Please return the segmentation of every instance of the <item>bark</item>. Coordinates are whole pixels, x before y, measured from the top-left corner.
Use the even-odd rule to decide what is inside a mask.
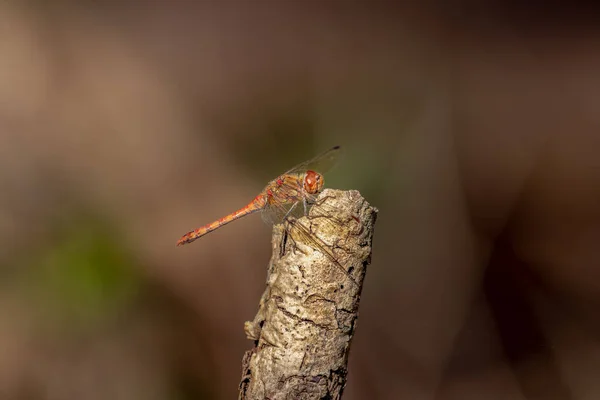
[[[370,262],[373,231],[377,210],[368,204],[357,191],[328,190],[323,192],[306,217],[274,227],[272,242],[273,255],[269,265],[266,289],[260,301],[258,313],[253,321],[245,323],[245,331],[249,339],[254,341],[254,348],[246,352],[243,359],[239,398],[243,400],[312,399],[340,399],[346,382],[347,364],[351,341],[355,331],[360,297],[367,266]]]

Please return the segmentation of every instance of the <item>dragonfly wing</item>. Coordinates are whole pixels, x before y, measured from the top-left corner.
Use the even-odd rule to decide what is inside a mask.
[[[270,204],[263,210],[262,215],[263,221],[269,224],[275,224],[282,223],[284,219],[288,217],[299,218],[304,216],[304,206],[302,201],[293,201],[295,202],[283,203],[276,203]]]
[[[350,222],[341,220],[336,217],[337,213],[335,207],[330,206],[326,203],[320,203],[317,210],[312,210],[309,215],[310,207],[318,201],[317,195],[311,195],[304,192],[303,197],[298,196],[298,186],[292,181],[284,180],[277,189],[277,194],[271,194],[271,199],[276,198],[282,201],[269,201],[264,209],[262,214],[265,221],[271,223],[276,223],[285,222],[289,233],[293,240],[294,236],[304,239],[302,241],[320,252],[332,261],[341,272],[343,272],[352,283],[357,284],[352,276],[341,264],[329,246],[321,239],[311,232],[311,228],[304,226],[299,218],[304,216],[308,216],[309,225],[315,223],[321,226],[321,230],[335,232],[335,227],[328,228],[327,225],[341,225]]]
[[[288,221],[289,225],[287,229],[289,234],[292,238],[300,239],[306,244],[321,253],[331,261],[335,265],[336,269],[343,273],[350,282],[355,285],[358,285],[355,279],[345,267],[341,264],[340,260],[333,252],[330,246],[321,239],[311,232],[309,228],[302,224],[299,220],[294,219]]]
[[[283,174],[302,173],[311,170],[322,173],[326,172],[334,166],[337,162],[342,152],[341,146],[336,146],[324,152],[309,160],[299,164],[289,170]]]

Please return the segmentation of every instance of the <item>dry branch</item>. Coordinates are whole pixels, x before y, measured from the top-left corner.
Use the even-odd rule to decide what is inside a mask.
[[[253,322],[246,322],[245,329],[248,338],[255,341],[255,347],[244,354],[239,399],[243,400],[312,399],[340,399],[346,382],[348,355],[357,320],[359,301],[366,269],[370,262],[373,231],[377,210],[369,205],[357,191],[328,190],[320,195],[316,205],[311,208],[308,215],[286,226],[278,225],[274,227],[272,242],[273,255],[269,265],[266,289],[260,301],[258,312]]]

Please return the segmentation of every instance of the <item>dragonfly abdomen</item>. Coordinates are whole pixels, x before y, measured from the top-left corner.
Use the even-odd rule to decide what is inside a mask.
[[[267,201],[264,196],[260,195],[244,207],[236,211],[213,222],[189,232],[181,237],[177,242],[177,246],[180,246],[189,243],[233,221],[250,214],[263,209],[267,203]]]

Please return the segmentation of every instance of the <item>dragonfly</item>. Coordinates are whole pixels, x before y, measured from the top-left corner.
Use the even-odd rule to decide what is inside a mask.
[[[336,146],[311,159],[295,166],[268,183],[258,195],[245,206],[217,220],[189,232],[182,236],[177,242],[177,246],[188,244],[209,233],[227,224],[253,213],[261,212],[264,222],[275,224],[285,222],[292,225],[293,230],[301,235],[306,242],[315,247],[338,266],[354,283],[355,281],[339,261],[321,240],[317,238],[302,223],[297,223],[295,218],[308,214],[309,207],[315,203],[324,186],[324,179],[323,174],[335,165],[341,153],[341,146]]]

